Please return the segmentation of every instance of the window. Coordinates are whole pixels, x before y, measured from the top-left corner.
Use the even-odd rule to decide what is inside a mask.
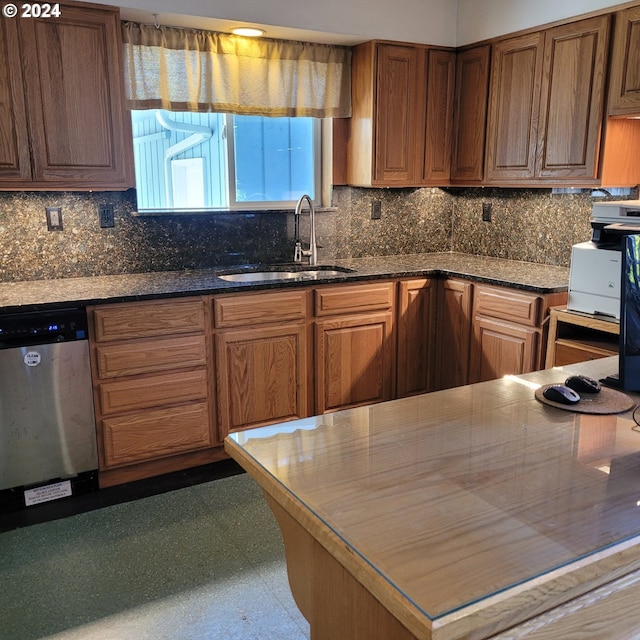
[[[138,211],[167,211],[190,212],[225,209],[280,209],[293,207],[301,195],[307,193],[315,200],[319,199],[321,170],[320,120],[316,118],[296,117],[274,118],[211,113],[173,112],[158,110],[133,110],[132,117]]]

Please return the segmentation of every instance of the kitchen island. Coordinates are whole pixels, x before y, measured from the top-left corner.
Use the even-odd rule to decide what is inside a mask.
[[[640,637],[640,617],[636,610],[640,578],[640,437],[631,411],[615,415],[593,415],[546,406],[534,398],[535,387],[563,381],[571,371],[598,377],[617,371],[616,357],[555,369],[551,369],[232,434],[225,439],[226,451],[244,467],[262,487],[283,532],[291,588],[300,609],[311,624],[311,640],[503,638],[592,639]]]

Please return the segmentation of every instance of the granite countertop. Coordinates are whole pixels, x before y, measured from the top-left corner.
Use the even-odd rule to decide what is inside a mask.
[[[453,276],[485,283],[507,286],[540,293],[552,293],[566,291],[568,287],[569,268],[457,253],[448,252],[374,257],[332,261],[332,265],[354,270],[335,276],[315,278],[311,280],[297,279],[260,282],[227,282],[216,276],[235,269],[228,266],[213,269],[141,273],[74,278],[0,283],[0,309],[4,312],[28,311],[56,306],[82,305],[196,295],[270,289],[306,285],[389,278],[437,275]],[[274,270],[274,266],[260,265],[260,270]],[[238,266],[237,270],[252,270],[249,266]]]

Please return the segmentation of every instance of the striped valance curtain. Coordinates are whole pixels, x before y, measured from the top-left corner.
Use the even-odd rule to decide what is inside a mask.
[[[123,22],[123,31],[127,106],[131,109],[164,109],[174,111],[217,112],[263,116],[348,117],[351,113],[351,50],[347,47],[259,38],[255,39],[213,32]]]

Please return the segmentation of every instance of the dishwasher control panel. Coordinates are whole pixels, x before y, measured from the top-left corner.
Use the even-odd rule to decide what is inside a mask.
[[[0,315],[0,348],[10,348],[22,345],[26,346],[43,342],[63,342],[77,340],[83,340],[88,339],[86,310],[74,308],[45,311]]]

